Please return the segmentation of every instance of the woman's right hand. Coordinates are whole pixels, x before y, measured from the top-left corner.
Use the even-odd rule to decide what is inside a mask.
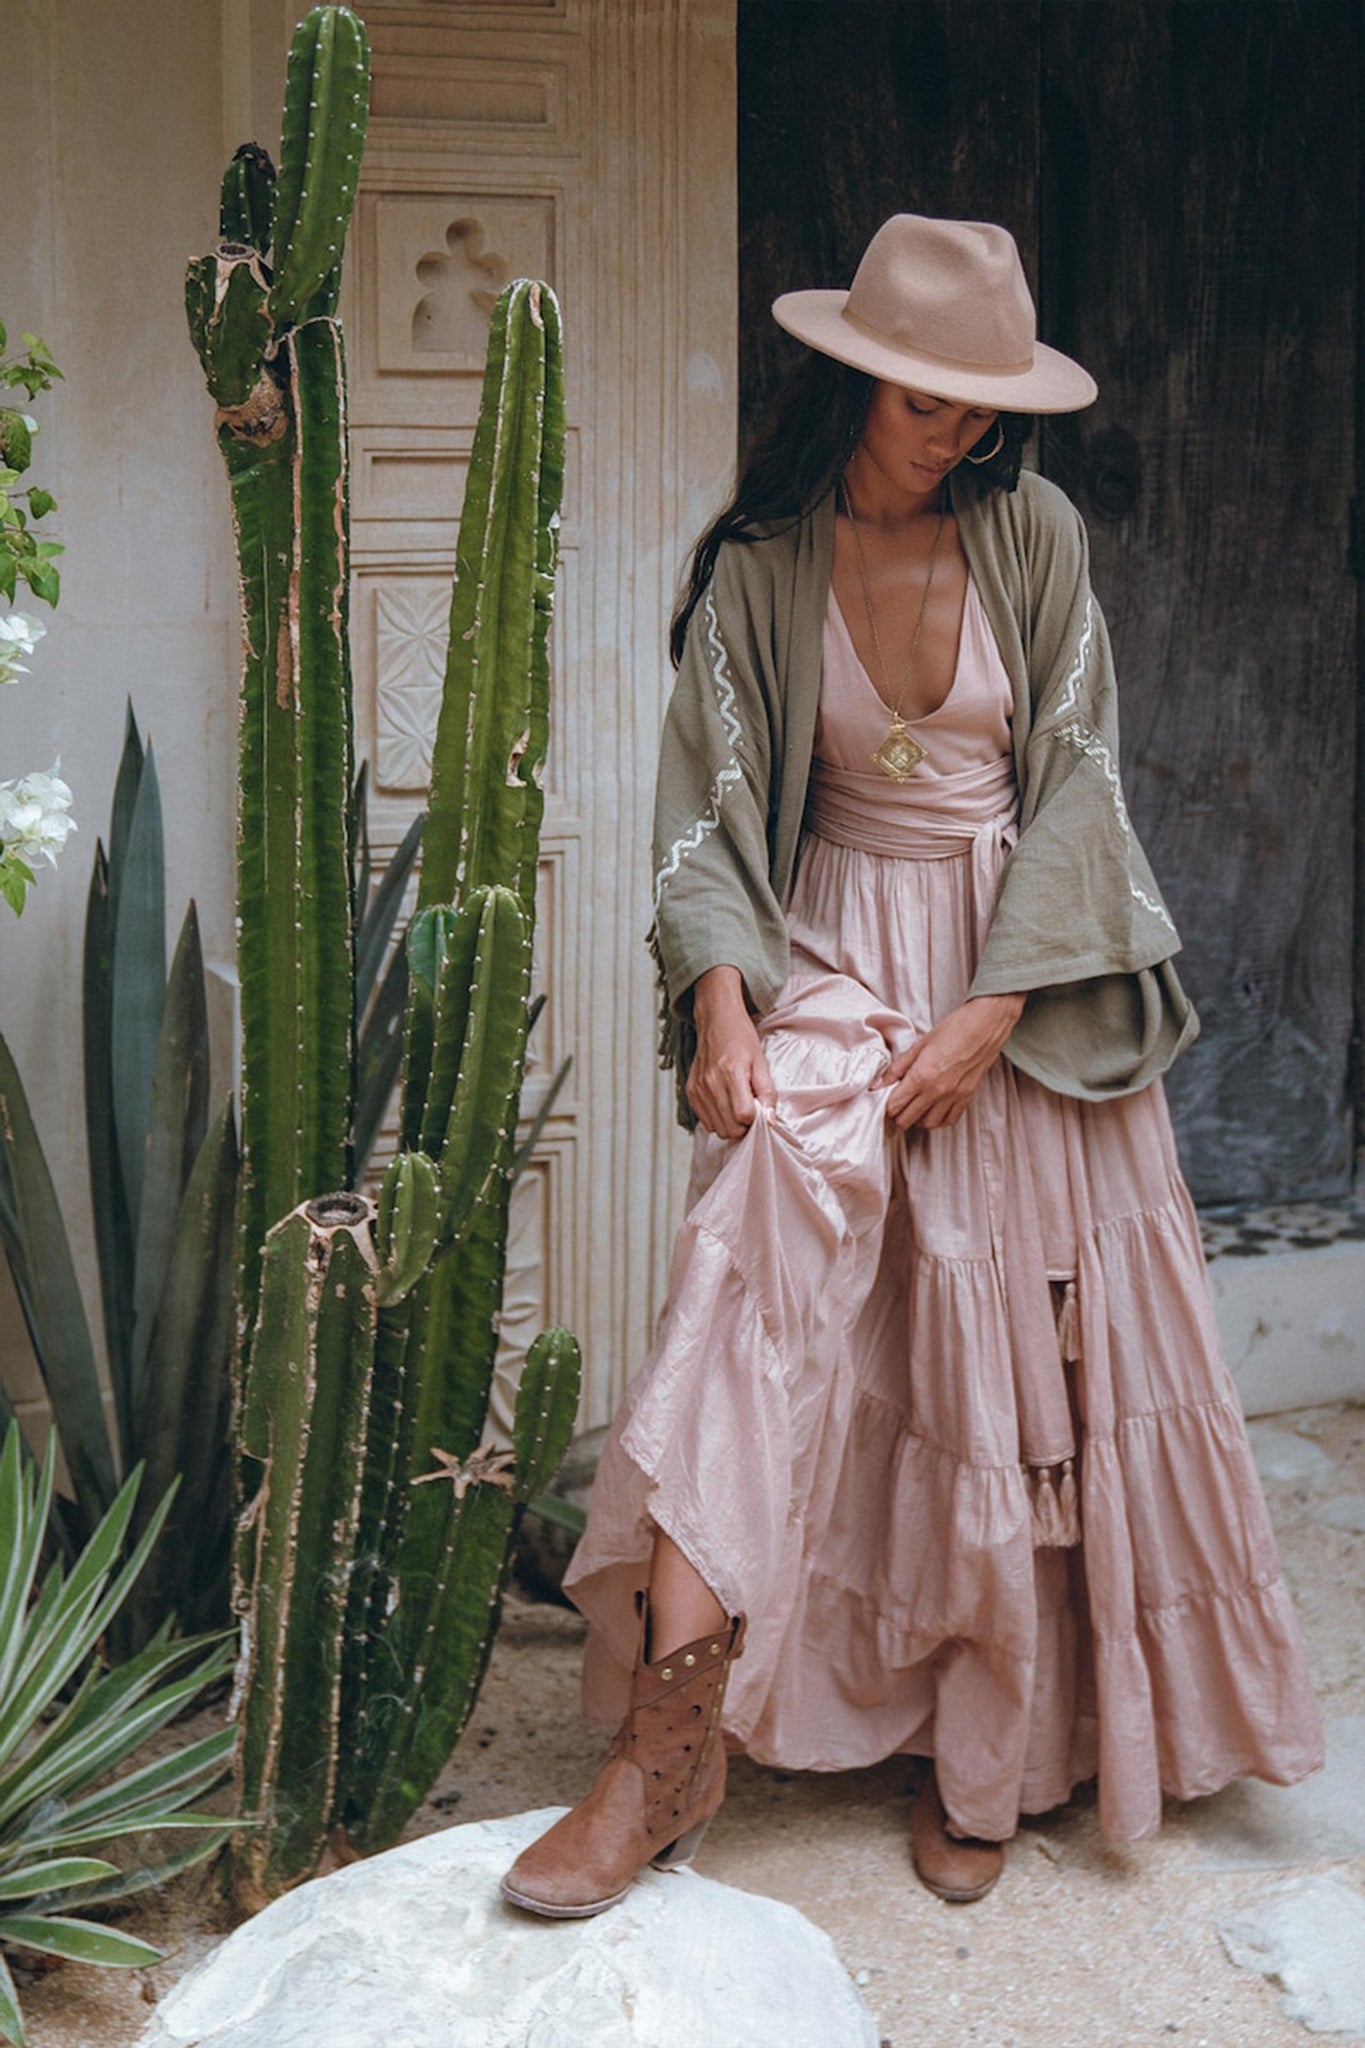
[[[698,1044],[686,1082],[686,1098],[705,1129],[721,1138],[733,1140],[743,1136],[761,1109],[776,1109],[776,1093],[761,1047],[759,1036],[746,1004],[741,973],[733,966],[718,966],[700,976],[693,988],[693,1017]]]

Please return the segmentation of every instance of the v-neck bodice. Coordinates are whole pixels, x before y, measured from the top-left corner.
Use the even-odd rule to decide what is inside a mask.
[[[1012,687],[972,577],[968,576],[956,667],[947,695],[933,711],[904,723],[927,754],[907,781],[895,783],[871,759],[889,731],[892,714],[858,656],[831,584],[823,631],[823,666],[806,828],[839,843],[902,856],[919,857],[906,833],[918,823],[928,826],[928,844],[945,853],[961,849],[979,827],[1011,818],[1018,799],[1011,742]]]

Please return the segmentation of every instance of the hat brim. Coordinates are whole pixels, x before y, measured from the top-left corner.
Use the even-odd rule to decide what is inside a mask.
[[[1021,413],[1061,413],[1083,409],[1095,401],[1099,389],[1094,379],[1075,360],[1044,344],[1034,343],[1032,363],[1023,368],[996,371],[956,362],[881,340],[845,317],[846,291],[817,289],[785,293],[774,302],[772,312],[779,325],[806,345],[877,378],[913,388],[950,401]]]

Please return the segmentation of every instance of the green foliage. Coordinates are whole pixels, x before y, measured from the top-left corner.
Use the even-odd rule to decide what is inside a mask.
[[[30,467],[32,439],[38,425],[25,408],[0,403],[0,594],[13,603],[21,579],[40,600],[56,607],[60,594],[60,576],[55,564],[63,545],[35,533],[34,527],[57,507],[51,492],[34,486],[21,487],[21,479]],[[6,330],[0,325],[0,392],[23,389],[30,403],[62,376],[46,343],[26,331],[22,337],[23,353],[8,357]]]
[[[21,915],[25,904],[28,889],[34,885],[36,878],[33,870],[18,854],[6,853],[0,856],[0,895],[16,915]]]
[[[64,1218],[14,1060],[0,1035],[0,1232],[76,1495],[60,1509],[60,1526],[70,1543],[87,1540],[115,1497],[117,1472],[142,1461],[149,1477],[143,1500],[162,1497],[178,1473],[187,1477],[185,1503],[130,1593],[118,1621],[120,1647],[137,1647],[173,1612],[191,1630],[226,1620],[231,1500],[228,1430],[237,1159],[233,1110],[227,1101],[209,1123],[207,999],[194,904],[188,906],[168,978],[165,957],[165,882],[161,809],[152,749],[143,746],[131,708],[112,806],[108,852],[97,842],[85,927],[83,1002],[87,1153],[114,1424],[112,1444],[96,1372],[96,1351],[77,1282]]]
[[[227,1727],[125,1771],[130,1756],[229,1670],[233,1651],[223,1639],[203,1635],[172,1642],[160,1629],[138,1656],[112,1670],[102,1666],[98,1647],[133,1592],[172,1505],[169,1494],[143,1518],[142,1531],[120,1567],[119,1552],[133,1531],[142,1468],[132,1471],[68,1571],[59,1560],[39,1579],[54,1483],[55,1445],[51,1439],[41,1471],[25,1458],[17,1424],[9,1424],[0,1456],[0,1947],[26,1948],[82,1961],[126,1966],[154,1962],[159,1953],[139,1940],[84,1917],[89,1910],[127,1898],[216,1851],[236,1824],[192,1811],[191,1803],[225,1777],[233,1735]],[[0,2039],[23,2048],[24,2030],[13,1980],[0,1951]],[[189,1845],[171,1846],[167,1837],[189,1835]]]

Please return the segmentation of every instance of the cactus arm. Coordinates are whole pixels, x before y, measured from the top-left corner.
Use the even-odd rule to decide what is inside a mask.
[[[437,1232],[440,1203],[440,1187],[435,1165],[425,1153],[404,1151],[396,1155],[385,1175],[380,1195],[376,1233],[380,1269],[376,1283],[376,1296],[381,1308],[396,1304],[409,1294],[429,1265]]]
[[[347,1183],[355,1054],[353,1002],[354,934],[347,818],[353,773],[349,628],[349,515],[346,455],[345,367],[341,331],[332,321],[314,320],[293,336],[293,392],[300,449],[295,469],[295,542],[287,608],[296,691],[297,888],[294,971],[298,995],[296,1068],[302,1085],[294,1111],[300,1192]]]
[[[311,1188],[343,1185],[347,1177],[353,1062],[351,886],[346,822],[350,781],[350,697],[346,652],[346,530],[343,369],[339,336],[330,322],[315,322],[290,342],[289,431],[263,447],[226,426],[219,432],[232,479],[244,616],[243,706],[240,733],[238,850],[239,952],[243,1030],[243,1301],[252,1316],[260,1247],[269,1226]]]
[[[522,280],[508,288],[495,307],[488,363],[460,527],[446,680],[436,738],[420,900],[425,906],[487,881],[507,881],[529,902],[534,888],[535,841],[544,804],[539,782],[545,742],[544,674],[534,658],[547,618],[536,624],[537,586],[552,555],[554,539],[537,540],[537,524],[557,515],[562,476],[556,463],[544,474],[547,376],[553,382],[559,358],[557,317],[550,334],[541,310],[549,288]],[[497,676],[498,688],[475,688],[480,674]],[[550,424],[562,411],[552,402]]]
[[[223,244],[215,255],[191,262],[186,277],[186,310],[190,329],[210,392],[221,408],[238,408],[245,405],[257,384],[276,329],[269,310],[268,283],[261,256],[244,244]]]
[[[579,1346],[567,1331],[557,1328],[542,1332],[530,1349],[519,1388],[514,1418],[515,1476],[455,1481],[450,1493],[440,1481],[424,1488],[412,1507],[412,1518],[445,1523],[437,1568],[426,1582],[415,1574],[404,1579],[404,1597],[392,1619],[392,1634],[403,1639],[396,1662],[423,1674],[421,1688],[409,1691],[398,1712],[382,1723],[385,1758],[370,1792],[364,1821],[356,1829],[356,1841],[370,1851],[391,1843],[419,1804],[451,1751],[477,1700],[496,1630],[512,1537],[524,1504],[547,1486],[566,1450],[578,1402],[580,1375]],[[477,1474],[483,1461],[475,1454],[467,1469]]]
[[[470,1024],[471,998],[481,946],[486,943],[483,927],[489,891],[472,891],[460,909],[439,913],[442,952],[437,975],[431,1025],[432,1039],[430,1067],[420,1128],[422,1144],[435,1157],[442,1155]]]
[[[577,1410],[581,1384],[581,1355],[578,1343],[568,1330],[554,1325],[537,1336],[526,1357],[518,1387],[513,1426],[513,1444],[516,1456],[516,1489],[519,1505],[524,1505],[548,1489],[568,1447]]]
[[[369,51],[365,30],[356,16],[346,7],[314,7],[295,31],[288,63],[281,157],[274,216],[275,280],[270,303],[277,323],[294,323],[314,313],[334,314],[344,242],[358,181],[368,107]]]
[[[377,1692],[363,1727],[365,1774],[346,1813],[352,1840],[367,1853],[391,1843],[421,1801],[450,1752],[473,1707],[499,1617],[502,1581],[514,1523],[514,1504],[510,1492],[498,1484],[474,1482],[458,1501],[439,1482],[420,1489],[413,1498],[409,1519],[433,1532],[421,1548],[437,1557],[436,1571],[421,1580],[411,1573],[404,1578],[402,1599],[393,1614],[381,1668],[423,1674],[419,1688],[407,1684],[401,1694]]]
[[[238,1754],[238,1782],[245,1810],[270,1824],[241,1838],[234,1856],[234,1884],[242,1904],[258,1903],[313,1868],[325,1840],[333,1805],[349,1572],[336,1564],[350,1556],[359,1520],[375,1330],[369,1203],[352,1194],[305,1204],[271,1230],[265,1252],[259,1313],[242,1413],[242,1451],[256,1464],[259,1482],[242,1528],[243,1548],[249,1553],[245,1685]]]
[[[452,936],[458,934],[460,945],[472,944],[466,929],[471,921],[470,914],[437,904],[414,914],[405,937],[409,977],[409,998],[404,1028],[403,1077],[400,1117],[400,1143],[411,1148],[421,1144],[427,1100],[436,1045],[435,1030],[438,987]]]
[[[213,317],[218,264],[215,256],[208,255],[192,260],[186,268],[184,294],[187,322],[192,342],[207,376],[209,368],[209,328]]]
[[[419,1320],[425,1279],[412,1294],[378,1312],[366,1445],[366,1458],[347,1623],[348,1648],[342,1693],[340,1751],[344,1764],[346,1802],[359,1767],[361,1725],[375,1696],[391,1692],[395,1677],[383,1648],[383,1633],[395,1590],[394,1571],[407,1501],[411,1453],[412,1407],[406,1397],[408,1357],[414,1323]]]
[[[525,771],[534,788],[534,811],[528,809],[520,847],[520,865],[515,885],[529,909],[535,907],[539,828],[544,806],[538,777],[548,749],[550,678],[549,640],[559,559],[560,513],[564,494],[566,426],[561,314],[556,295],[546,287],[539,294],[538,305],[546,336],[538,503],[535,530],[535,559],[531,653],[529,738]]]
[[[288,631],[281,632],[292,546],[291,440],[283,437],[261,447],[224,429],[219,436],[229,471],[240,575],[244,652],[240,707],[237,844],[238,960],[243,1040],[242,1084],[241,1295],[248,1327],[254,1320],[261,1247],[270,1224],[295,1205],[300,1192],[292,1146],[282,1153],[268,1141],[276,1118],[273,1106],[297,1096],[294,1037],[275,1028],[272,995],[293,986],[293,904],[281,885],[267,882],[292,874],[294,849],[292,789],[283,774],[293,758],[288,673],[280,674],[281,645],[288,651]]]
[[[466,1025],[459,1068],[442,1149],[442,1235],[448,1246],[458,1243],[499,1159],[504,1161],[514,1130],[524,1062],[531,951],[528,923],[519,898],[508,889],[489,889],[481,920],[466,1007]],[[435,1070],[429,1113],[437,1097]]]
[[[276,173],[268,153],[254,142],[239,146],[225,171],[220,190],[220,237],[225,242],[247,245],[263,256],[269,255],[273,237]]]

